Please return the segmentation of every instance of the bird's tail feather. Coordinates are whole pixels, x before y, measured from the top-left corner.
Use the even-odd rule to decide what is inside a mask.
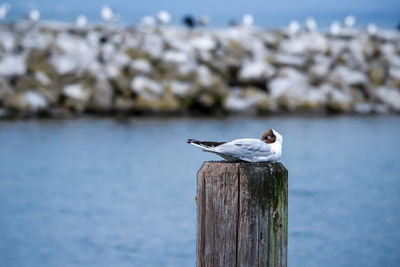
[[[227,142],[222,142],[204,141],[200,141],[193,139],[188,139],[187,142],[188,143],[200,148],[205,152],[213,153],[231,162],[234,162],[239,161],[241,160],[230,155],[222,153],[215,151],[215,148],[219,146],[220,145],[224,144]]]
[[[222,142],[206,141],[201,141],[194,139],[188,139],[187,142],[188,143],[195,145],[195,144],[200,145],[206,147],[216,147],[226,143],[227,142]]]

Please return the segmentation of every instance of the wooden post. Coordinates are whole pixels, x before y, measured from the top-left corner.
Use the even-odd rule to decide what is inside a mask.
[[[197,252],[196,263],[197,267],[210,266],[250,266],[287,267],[288,196],[288,172],[281,163],[253,163],[205,162],[197,174]]]

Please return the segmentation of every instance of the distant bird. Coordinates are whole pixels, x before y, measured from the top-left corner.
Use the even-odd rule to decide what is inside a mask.
[[[290,22],[287,29],[289,35],[295,35],[299,32],[300,28],[300,25],[298,21],[294,20]]]
[[[330,32],[332,35],[336,35],[340,33],[341,29],[341,27],[340,23],[341,22],[336,21],[332,22],[332,23],[330,27]]]
[[[368,33],[371,35],[375,35],[377,33],[378,29],[376,25],[372,23],[370,24],[368,24],[367,29]]]
[[[239,22],[236,20],[235,19],[231,19],[228,23],[229,26],[231,27],[235,27],[239,25]]]
[[[87,24],[87,20],[86,16],[83,15],[79,15],[76,20],[76,26],[79,28],[84,28]]]
[[[317,24],[314,18],[310,17],[308,18],[307,18],[305,23],[306,25],[307,30],[311,32],[315,32],[317,29]]]
[[[193,139],[188,139],[187,143],[191,144],[200,148],[204,151],[216,154],[229,161],[264,162],[276,161],[280,159],[282,152],[283,137],[276,131],[271,129],[262,134],[261,139],[252,139],[248,138],[244,139],[238,139],[228,142],[200,141]]]
[[[114,20],[115,16],[115,14],[113,10],[108,6],[106,5],[101,8],[101,16],[104,21],[109,22],[113,20]]]
[[[156,25],[156,19],[152,16],[146,16],[142,18],[140,24],[144,26],[152,27]]]
[[[40,18],[40,14],[39,10],[35,9],[31,10],[30,10],[28,15],[28,19],[35,22],[39,20]]]
[[[194,28],[196,26],[196,22],[194,17],[191,15],[187,15],[183,17],[183,23],[186,27],[190,28]]]
[[[171,16],[167,11],[163,10],[158,13],[156,17],[159,24],[166,24],[170,23],[171,19]]]
[[[352,28],[355,25],[356,19],[355,17],[350,15],[351,16],[347,16],[344,21],[344,25],[348,28]]]
[[[251,14],[247,14],[243,16],[241,23],[244,26],[252,26],[254,22],[254,19],[252,15]]]
[[[0,5],[0,20],[4,20],[6,17],[6,16],[10,9],[11,8],[9,4],[5,3],[4,3]]]
[[[198,24],[201,26],[207,26],[210,22],[211,20],[209,16],[207,15],[204,15],[200,16],[200,17],[198,21]]]

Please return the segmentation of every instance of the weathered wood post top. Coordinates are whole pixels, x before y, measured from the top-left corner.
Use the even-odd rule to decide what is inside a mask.
[[[283,164],[270,162],[258,163],[211,161],[206,161],[197,173],[197,249],[196,266],[278,266],[287,267],[287,240],[288,218],[288,173]]]

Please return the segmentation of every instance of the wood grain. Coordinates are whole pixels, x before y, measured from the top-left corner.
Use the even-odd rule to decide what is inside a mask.
[[[197,253],[196,262],[197,266],[287,266],[287,228],[288,216],[287,212],[288,196],[288,172],[281,163],[253,163],[205,162],[197,174]]]

